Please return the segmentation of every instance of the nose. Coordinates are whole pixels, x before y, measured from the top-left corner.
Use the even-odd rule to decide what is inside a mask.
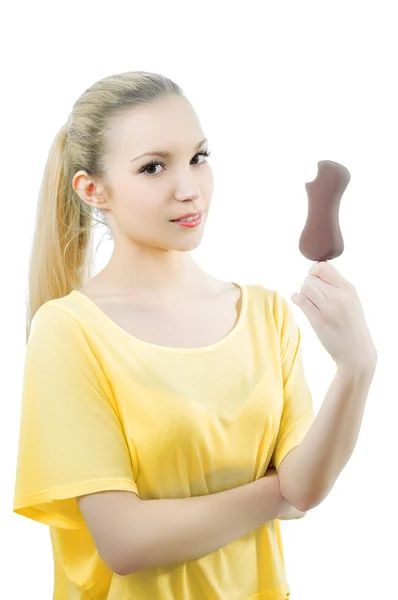
[[[179,187],[178,191],[176,191],[175,196],[176,199],[181,202],[190,201],[196,201],[201,195],[197,185],[192,187],[192,186]]]

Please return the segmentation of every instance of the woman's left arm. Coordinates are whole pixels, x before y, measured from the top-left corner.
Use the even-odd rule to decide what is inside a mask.
[[[304,511],[310,510],[322,502],[330,492],[338,477],[350,458],[357,442],[367,397],[375,369],[375,364],[370,362],[339,367],[321,407],[303,441],[288,454],[277,469],[282,495],[298,509]]]
[[[360,301],[353,285],[348,281],[329,262],[320,262],[313,266],[300,291],[292,296],[292,301],[302,309],[321,342],[336,363],[337,371],[320,409],[302,442],[288,453],[277,469],[282,496],[303,512],[315,507],[326,498],[355,448],[369,391],[377,364],[377,353],[367,326]]]

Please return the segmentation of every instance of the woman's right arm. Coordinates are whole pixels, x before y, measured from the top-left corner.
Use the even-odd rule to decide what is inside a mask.
[[[172,565],[200,558],[251,532],[265,522],[279,518],[288,512],[290,503],[281,496],[277,472],[272,472],[259,479],[239,487],[208,495],[188,498],[141,500],[134,493],[117,491],[95,493],[77,498],[79,506],[100,555],[117,574],[126,575],[145,569]]]

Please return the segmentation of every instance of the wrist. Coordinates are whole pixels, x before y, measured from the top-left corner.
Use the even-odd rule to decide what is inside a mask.
[[[377,365],[377,354],[365,353],[360,356],[353,356],[351,361],[347,360],[340,362],[336,362],[336,365],[339,372],[348,374],[355,375],[362,377],[371,377],[374,375]]]
[[[369,389],[373,380],[375,372],[375,366],[368,363],[362,364],[354,363],[350,365],[346,363],[337,366],[336,376],[340,381],[347,382],[353,382],[357,385],[360,385],[364,389]]]

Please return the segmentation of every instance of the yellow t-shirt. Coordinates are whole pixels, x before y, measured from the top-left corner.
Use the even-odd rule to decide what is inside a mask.
[[[17,470],[13,511],[49,526],[54,560],[54,599],[65,600],[284,600],[290,592],[286,577],[279,520],[270,521],[209,555],[172,566],[142,570],[127,576],[117,576],[99,556],[75,497],[105,490],[129,490],[144,500],[201,496],[241,486],[262,477],[271,463],[277,468],[287,453],[301,442],[314,418],[312,399],[304,374],[300,346],[300,330],[285,299],[277,292],[258,285],[242,285],[241,315],[234,329],[220,341],[205,347],[182,349],[160,346],[140,340],[125,331],[78,290],[43,305],[35,314],[26,350]]]

